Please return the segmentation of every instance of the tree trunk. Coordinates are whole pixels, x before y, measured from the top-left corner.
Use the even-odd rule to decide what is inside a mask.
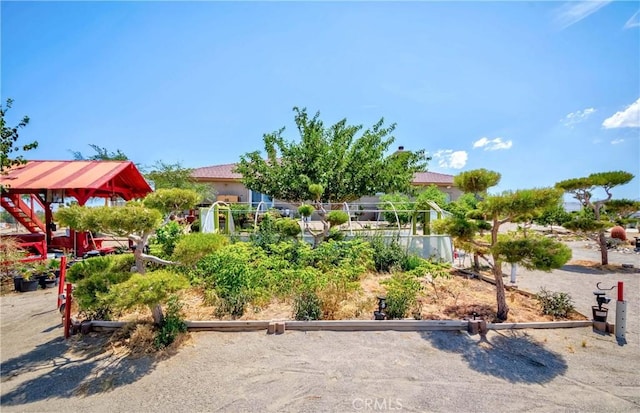
[[[136,271],[141,274],[145,274],[145,266],[143,258],[142,258],[144,246],[144,240],[137,240],[136,243],[136,248],[134,252]]]
[[[162,308],[160,304],[155,304],[157,305],[151,306],[152,315],[154,322],[155,325],[160,326],[162,325],[164,321],[164,317]]]
[[[476,253],[474,253],[473,256],[473,267],[475,271],[479,271],[480,270],[479,255]]]
[[[598,239],[600,247],[601,253],[601,264],[604,265],[608,265],[608,249],[607,249],[605,233],[604,231],[600,231],[598,235]]]
[[[493,268],[493,272],[496,285],[497,311],[496,317],[497,315],[498,320],[503,321],[507,320],[508,316],[509,308],[506,301],[506,294],[503,280],[502,276],[501,263],[502,262],[496,261]]]

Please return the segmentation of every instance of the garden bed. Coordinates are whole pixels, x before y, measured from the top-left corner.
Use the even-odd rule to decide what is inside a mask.
[[[423,290],[418,297],[418,305],[413,314],[414,319],[431,320],[456,320],[473,318],[474,311],[478,318],[483,318],[491,322],[495,321],[496,297],[495,287],[490,283],[474,278],[469,278],[454,270],[451,278],[438,278],[431,283],[422,280]],[[336,302],[334,316],[323,319],[354,320],[373,320],[373,311],[377,309],[377,296],[384,294],[384,289],[380,282],[392,276],[387,274],[368,273],[361,281],[362,291],[351,295],[347,300]],[[509,288],[506,293],[508,304],[510,308],[508,323],[538,322],[558,321],[552,317],[541,313],[540,306],[533,294]],[[230,317],[216,317],[216,307],[206,303],[203,292],[198,289],[192,288],[179,293],[183,307],[184,319],[192,321],[217,320],[231,320]],[[260,309],[249,306],[240,320],[293,320],[293,302],[275,300]],[[118,321],[151,320],[151,313],[147,308],[142,307],[136,310],[128,312],[119,317]],[[589,319],[580,313],[572,312],[566,320],[577,321]]]

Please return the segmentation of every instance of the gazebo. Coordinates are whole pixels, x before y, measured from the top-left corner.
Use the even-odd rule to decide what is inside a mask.
[[[29,161],[24,164],[12,167],[7,173],[0,176],[0,182],[2,189],[0,204],[30,233],[16,236],[21,242],[23,247],[34,249],[39,254],[45,257],[49,247],[57,246],[74,249],[77,255],[81,255],[88,249],[86,233],[78,233],[71,237],[52,237],[56,227],[52,220],[51,204],[63,203],[70,198],[75,199],[81,207],[91,198],[121,199],[128,200],[142,198],[153,191],[132,161]],[[37,205],[44,211],[44,223],[36,214]],[[25,195],[29,196],[27,201]]]

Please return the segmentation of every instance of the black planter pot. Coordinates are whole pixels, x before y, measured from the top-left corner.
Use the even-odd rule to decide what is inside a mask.
[[[36,291],[40,282],[36,279],[26,280],[23,279],[20,286],[20,292],[23,292]]]
[[[44,288],[54,288],[58,283],[57,279],[45,279],[44,284]]]
[[[16,292],[20,292],[21,290],[21,285],[23,278],[22,276],[16,276],[13,278],[14,284],[14,289]]]
[[[38,284],[40,288],[44,289],[45,287],[45,281],[47,278],[47,276],[45,275],[39,275],[35,277],[38,281]]]

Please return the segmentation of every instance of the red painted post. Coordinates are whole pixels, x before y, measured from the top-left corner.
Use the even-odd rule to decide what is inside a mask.
[[[56,309],[59,309],[62,303],[61,295],[63,294],[64,286],[66,279],[66,256],[63,255],[61,258],[60,265],[60,273],[58,289],[58,294],[57,305]]]
[[[72,284],[67,282],[66,287],[65,307],[64,330],[64,335],[65,339],[68,339],[70,335],[70,331],[71,319],[70,315],[71,311],[72,294]]]
[[[618,296],[617,301],[624,301],[623,296],[624,296],[623,292],[624,288],[624,284],[622,281],[618,281],[617,292],[618,292]]]

